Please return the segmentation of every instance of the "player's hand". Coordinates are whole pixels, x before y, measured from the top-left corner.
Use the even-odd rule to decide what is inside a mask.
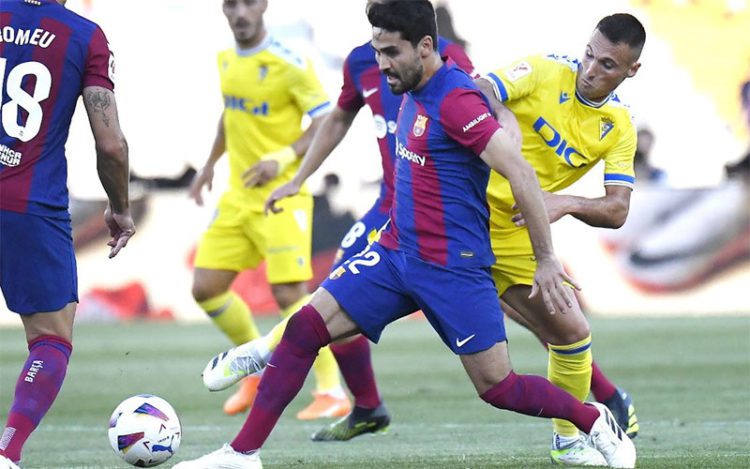
[[[205,185],[210,193],[212,186],[212,182],[214,175],[214,168],[210,165],[205,166],[197,173],[192,182],[189,191],[190,198],[194,199],[197,205],[201,206],[203,205],[202,190]]]
[[[543,191],[543,197],[550,224],[557,221],[568,213],[566,201],[566,196]],[[516,226],[525,226],[526,222],[521,212],[514,214],[512,220]],[[513,204],[512,210],[518,210],[517,204]]]
[[[578,283],[565,272],[557,258],[553,256],[537,261],[537,266],[534,278],[534,283],[529,298],[533,298],[541,292],[543,301],[549,313],[554,315],[557,312],[564,314],[571,310],[574,303],[573,292],[570,286],[577,290],[581,289]]]
[[[242,174],[242,177],[245,187],[259,187],[264,185],[278,176],[280,167],[279,161],[271,160],[261,160]]]
[[[268,198],[265,204],[264,210],[266,215],[268,215],[269,211],[273,213],[278,213],[284,210],[283,208],[275,206],[277,202],[283,199],[297,194],[300,189],[300,184],[296,183],[294,179],[274,190]]]
[[[127,244],[130,238],[135,234],[136,230],[135,226],[129,211],[119,214],[112,211],[109,205],[104,214],[105,222],[112,238],[107,244],[111,249],[109,254],[109,258],[115,257]]]

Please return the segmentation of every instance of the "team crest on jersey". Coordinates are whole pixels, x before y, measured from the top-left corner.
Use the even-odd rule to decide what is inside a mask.
[[[330,273],[328,278],[331,280],[336,280],[342,276],[346,271],[345,267],[344,266],[340,266],[332,272]]]
[[[609,132],[614,128],[614,124],[612,120],[607,117],[602,117],[600,123],[600,141],[604,139]]]
[[[417,137],[421,137],[424,133],[426,129],[428,119],[425,115],[418,114],[414,123],[413,128],[413,134]]]
[[[532,67],[528,62],[524,61],[519,63],[509,70],[505,71],[506,76],[512,81],[514,82],[532,72]]]
[[[268,74],[268,66],[264,65],[261,65],[259,68],[259,82],[264,80]]]

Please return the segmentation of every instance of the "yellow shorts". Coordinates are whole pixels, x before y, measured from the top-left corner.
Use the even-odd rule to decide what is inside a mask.
[[[516,285],[533,285],[534,276],[537,264],[528,234],[527,229],[518,229],[510,233],[504,232],[502,237],[498,236],[491,230],[490,234],[493,251],[495,255],[495,264],[491,267],[492,275],[500,296],[510,287]]]
[[[510,287],[516,285],[533,285],[534,276],[537,265],[534,255],[520,255],[518,256],[504,256],[496,259],[495,263],[491,268],[492,275],[499,295],[501,295]]]
[[[238,272],[256,267],[265,259],[267,266],[267,279],[270,284],[288,283],[306,281],[312,278],[311,257],[313,199],[308,195],[300,195],[286,199],[278,205],[285,209],[279,214],[266,214],[253,210],[248,210],[234,194],[226,192],[220,201],[211,224],[200,240],[196,254],[195,267],[204,269],[227,270]]]

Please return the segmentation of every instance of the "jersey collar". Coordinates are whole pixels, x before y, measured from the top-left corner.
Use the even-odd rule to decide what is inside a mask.
[[[267,33],[264,39],[256,46],[247,49],[243,49],[236,45],[235,49],[238,56],[250,56],[262,51],[268,47],[274,41],[270,34]]]
[[[595,108],[600,108],[606,104],[610,99],[613,95],[612,91],[607,97],[602,100],[598,102],[593,101],[586,98],[579,93],[576,88],[575,95],[579,102],[587,106]]]

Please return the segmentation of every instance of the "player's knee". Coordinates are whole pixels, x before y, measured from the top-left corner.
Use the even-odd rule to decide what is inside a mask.
[[[582,341],[591,335],[590,327],[587,321],[581,321],[573,327],[567,328],[550,333],[545,342],[556,345],[567,345]]]
[[[191,293],[195,301],[199,303],[205,302],[222,294],[226,292],[211,285],[209,285],[199,282],[194,282],[193,284]]]
[[[308,294],[305,283],[303,282],[294,282],[296,283],[274,284],[271,285],[272,293],[276,301],[280,308],[285,309],[299,301],[303,297]]]
[[[330,344],[331,338],[326,328],[325,323],[320,315],[313,307],[306,305],[296,314],[291,317],[284,332],[283,339],[291,348],[296,350],[297,354],[304,355],[317,352],[320,348]]]

